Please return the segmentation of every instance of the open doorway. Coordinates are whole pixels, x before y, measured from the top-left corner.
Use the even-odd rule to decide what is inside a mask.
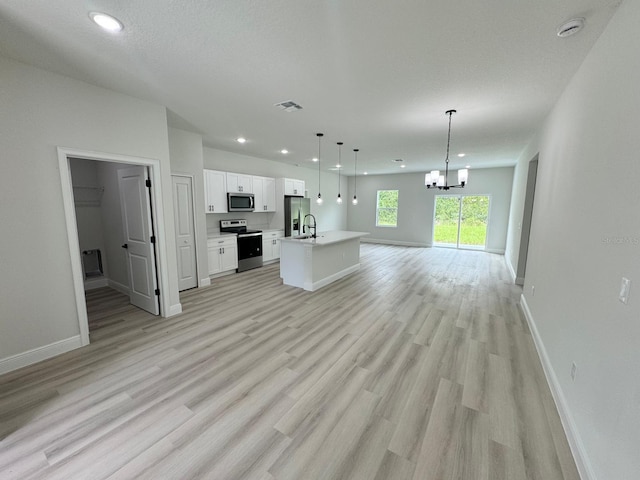
[[[134,267],[128,273],[127,291],[132,299],[136,294],[152,292],[149,305],[155,314],[168,315],[171,309],[168,296],[161,293],[170,291],[166,267],[167,261],[165,249],[151,247],[146,255],[140,251],[135,243],[143,239],[145,243],[166,245],[162,220],[163,216],[160,165],[158,160],[61,148],[57,148],[67,229],[81,340],[83,345],[89,344],[89,330],[84,283],[85,277],[79,241],[71,168],[72,158],[81,161],[96,161],[104,165],[112,163],[121,174],[118,179],[121,185],[118,190],[122,207],[121,218],[123,223],[122,230],[125,234],[120,248],[128,251],[125,255],[128,267]]]
[[[436,195],[435,200],[433,230],[433,245],[441,247],[484,250],[486,245],[490,200],[489,195]]]

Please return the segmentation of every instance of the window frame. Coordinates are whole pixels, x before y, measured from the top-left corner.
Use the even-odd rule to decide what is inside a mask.
[[[376,201],[376,211],[375,226],[382,228],[398,228],[398,221],[399,199],[399,189],[383,189],[381,190],[377,190]],[[380,207],[380,192],[396,192],[396,207]],[[393,211],[395,214],[395,224],[391,225],[383,224],[382,225],[379,223],[380,215],[380,210],[387,211]]]

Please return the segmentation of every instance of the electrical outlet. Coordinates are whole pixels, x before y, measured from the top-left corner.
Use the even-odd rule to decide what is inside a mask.
[[[619,299],[621,303],[627,304],[628,302],[629,293],[630,289],[630,280],[624,277],[623,276],[621,283],[621,285],[619,295]]]
[[[532,297],[535,296],[535,286],[532,285],[531,287],[531,291]]]
[[[573,362],[571,366],[570,374],[572,381],[575,381],[577,370],[577,366],[575,362]]]

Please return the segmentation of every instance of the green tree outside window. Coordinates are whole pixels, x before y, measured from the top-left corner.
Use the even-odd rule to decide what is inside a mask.
[[[397,227],[398,195],[398,190],[377,190],[376,226],[385,227]]]

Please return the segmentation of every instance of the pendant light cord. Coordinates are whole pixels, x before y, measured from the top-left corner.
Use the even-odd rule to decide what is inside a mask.
[[[320,186],[321,180],[321,164],[320,166],[321,160],[321,138],[323,135],[323,133],[317,133],[318,141],[318,189],[319,195],[321,192],[321,184]]]
[[[357,154],[359,150],[358,149],[354,149],[355,155],[354,175],[354,196],[357,195]]]
[[[448,136],[447,143],[447,147],[445,163],[445,187],[449,186],[448,185],[448,174],[449,156],[450,148],[451,128],[452,114],[456,112],[456,110],[450,110],[446,112],[449,116]]]

